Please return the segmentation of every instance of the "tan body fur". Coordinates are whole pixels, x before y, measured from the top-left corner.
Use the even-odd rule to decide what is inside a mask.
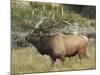
[[[65,35],[60,33],[58,34],[52,35],[49,39],[48,41],[49,45],[53,50],[53,53],[57,56],[59,57],[59,55],[66,55],[64,56],[68,55],[71,55],[77,51],[81,54],[84,54],[86,52],[86,48],[88,43],[87,37],[86,37],[82,35]]]

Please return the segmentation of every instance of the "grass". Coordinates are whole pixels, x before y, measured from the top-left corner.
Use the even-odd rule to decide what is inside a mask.
[[[96,67],[96,61],[95,56],[96,58],[95,53],[96,53],[95,50],[96,52],[95,47],[95,43],[91,42],[90,41],[87,53],[89,56],[89,58],[86,58],[82,60],[79,59],[77,55],[73,57],[69,58],[66,57],[66,59],[63,67],[63,65],[62,65],[59,59],[58,58],[54,66],[55,67],[51,67],[50,65],[51,61],[49,57],[50,56],[43,56],[38,53],[35,48],[31,47],[23,48],[13,49],[12,52],[11,60],[12,58],[11,63],[11,72],[12,74],[19,73],[31,73],[44,72],[59,71],[79,70],[88,69],[95,69]]]

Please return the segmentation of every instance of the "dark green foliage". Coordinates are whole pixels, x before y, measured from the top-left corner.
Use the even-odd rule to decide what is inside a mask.
[[[82,16],[89,18],[94,18],[95,20],[96,16],[96,7],[94,6],[84,6],[83,9],[84,9],[81,14],[82,14]]]
[[[92,19],[90,18],[95,18],[96,16],[96,6],[92,6],[80,5],[64,5],[64,9],[68,11],[71,11],[75,13],[78,13],[84,17],[88,18]]]

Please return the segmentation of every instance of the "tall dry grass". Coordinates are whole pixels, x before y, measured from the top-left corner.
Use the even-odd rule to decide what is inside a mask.
[[[78,55],[75,56],[70,58],[66,57],[64,65],[63,66],[58,58],[54,66],[54,67],[49,66],[51,65],[51,61],[49,57],[50,56],[43,56],[37,52],[37,50],[33,47],[22,48],[14,49],[12,51],[11,60],[12,58],[11,63],[11,73],[15,74],[16,73],[30,73],[45,72],[49,72],[53,71],[51,72],[58,71],[69,71],[80,70],[95,69],[96,67],[96,56],[95,52],[96,54],[95,42],[90,42],[89,45],[87,53],[89,57],[90,58],[85,58],[81,60],[79,59]]]

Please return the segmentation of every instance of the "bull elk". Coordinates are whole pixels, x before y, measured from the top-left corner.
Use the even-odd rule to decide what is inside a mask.
[[[39,53],[43,55],[49,55],[52,61],[52,65],[54,65],[55,62],[58,57],[62,62],[63,64],[65,60],[65,57],[73,56],[77,54],[80,56],[78,57],[82,57],[86,55],[86,50],[88,42],[88,38],[86,36],[80,35],[67,35],[60,33],[50,34],[46,33],[40,29],[39,28],[38,29],[39,25],[37,26],[37,25],[34,27],[33,28],[34,31],[33,32],[28,34],[25,38],[26,40],[36,47]],[[55,24],[52,26],[56,26],[60,21]],[[45,18],[43,18],[41,22],[40,20],[41,24],[42,22]],[[47,28],[49,28],[48,26]]]

